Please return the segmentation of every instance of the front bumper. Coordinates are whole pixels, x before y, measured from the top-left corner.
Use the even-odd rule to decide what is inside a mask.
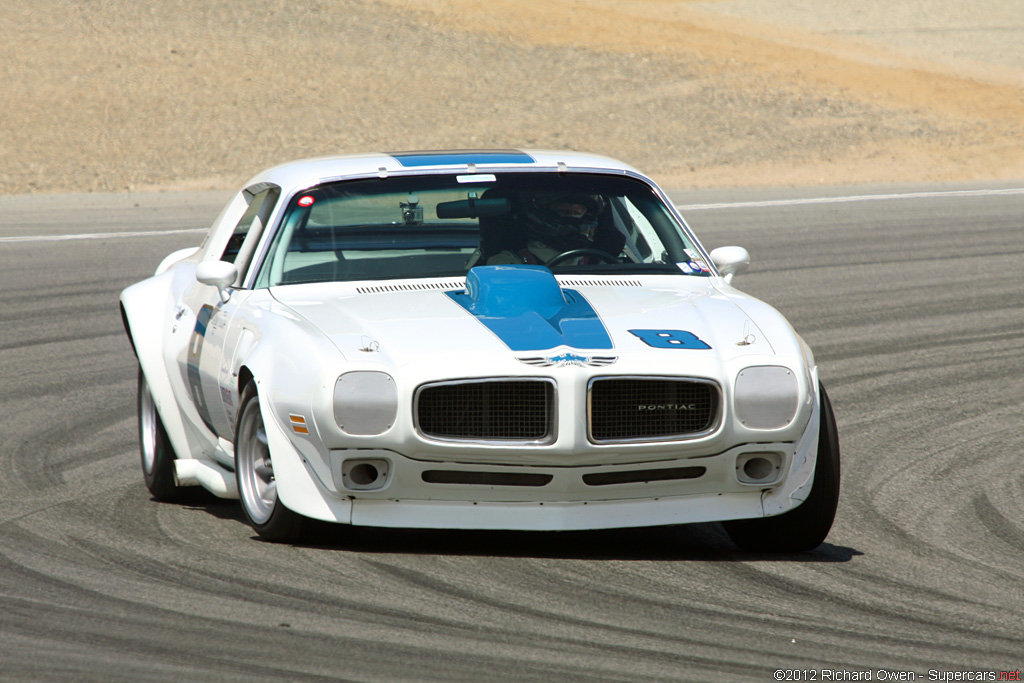
[[[280,498],[291,510],[311,518],[362,526],[445,529],[576,530],[653,526],[744,519],[781,514],[799,505],[809,493],[816,459],[819,413],[816,400],[805,426],[796,441],[739,444],[719,453],[673,458],[661,455],[640,461],[562,466],[410,458],[394,450],[375,448],[333,449],[321,455],[312,451],[303,456],[276,420],[267,422]],[[778,475],[756,482],[744,482],[738,474],[746,457],[769,455],[777,465]],[[371,463],[381,472],[371,486],[352,486],[352,466],[356,463]],[[311,467],[311,461],[322,459],[323,467]]]
[[[762,516],[761,496],[759,490],[727,494],[699,494],[651,499],[559,502],[474,502],[458,501],[356,500],[351,505],[351,524],[362,526],[447,529],[562,531],[654,526],[748,518]]]

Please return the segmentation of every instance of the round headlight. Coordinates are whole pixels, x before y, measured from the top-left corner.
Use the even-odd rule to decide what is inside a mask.
[[[735,409],[737,417],[744,426],[751,429],[764,430],[780,429],[789,425],[796,416],[799,405],[799,384],[795,373],[788,368],[777,366],[758,366],[745,368],[738,374],[735,384]]]
[[[341,375],[337,380],[334,392],[334,413],[337,425],[345,432],[354,435],[376,435],[385,432],[394,425],[397,414],[397,387],[392,377],[388,373],[372,371],[355,371]]]

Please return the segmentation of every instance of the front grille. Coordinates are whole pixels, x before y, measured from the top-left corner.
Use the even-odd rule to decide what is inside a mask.
[[[686,439],[711,432],[717,424],[720,400],[717,385],[707,381],[671,378],[616,377],[595,379],[590,382],[589,401],[590,437],[595,442]]]
[[[440,439],[531,442],[548,442],[553,440],[555,394],[553,381],[545,379],[489,379],[455,381],[422,386],[417,393],[415,411],[418,430],[427,437]]]

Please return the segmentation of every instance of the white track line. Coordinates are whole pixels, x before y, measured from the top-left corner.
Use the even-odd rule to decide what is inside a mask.
[[[34,236],[20,236],[0,237],[0,243],[52,242],[79,240],[108,239],[143,237],[198,233],[206,233],[209,228],[197,228],[195,229],[187,229],[151,231],[94,233],[78,234]]]
[[[675,207],[681,211],[713,210],[722,209],[756,208],[861,202],[960,197],[1012,196],[1024,194],[1024,188],[1003,189],[947,191],[915,192],[911,193],[864,195],[812,198],[716,203],[683,205],[678,203]]]

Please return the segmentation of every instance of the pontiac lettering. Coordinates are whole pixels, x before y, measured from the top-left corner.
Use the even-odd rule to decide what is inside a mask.
[[[680,410],[697,410],[697,404],[672,403],[674,404],[660,404],[640,405],[636,406],[638,411]]]

